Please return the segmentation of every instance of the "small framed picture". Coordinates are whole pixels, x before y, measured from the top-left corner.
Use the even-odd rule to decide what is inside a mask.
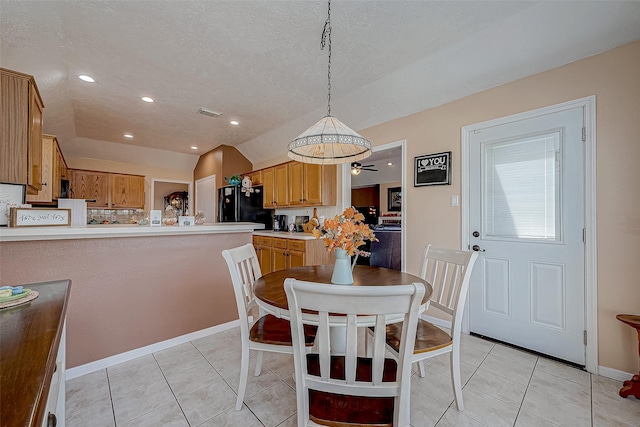
[[[402,196],[401,187],[395,187],[393,188],[388,188],[388,211],[401,211],[402,201]]]
[[[22,184],[0,183],[0,226],[6,226],[9,222],[9,212],[10,207],[21,207],[25,204],[26,190],[26,185]]]
[[[451,185],[451,152],[445,152],[415,157],[414,174],[414,186]]]
[[[179,216],[179,226],[193,226],[195,225],[194,216]]]
[[[59,208],[24,208],[10,207],[9,227],[54,226],[70,226],[71,222],[71,209]]]

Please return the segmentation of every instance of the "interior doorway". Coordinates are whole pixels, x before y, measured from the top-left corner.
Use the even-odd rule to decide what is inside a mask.
[[[179,192],[186,192],[188,203],[186,209],[188,215],[193,215],[194,213],[192,202],[193,187],[191,182],[185,181],[166,179],[159,179],[153,178],[151,184],[151,209],[164,211],[165,207],[165,197],[171,194]]]
[[[373,148],[371,156],[356,164],[345,165],[343,176],[343,193],[346,206],[354,206],[365,215],[365,220],[373,229],[380,241],[372,243],[370,247],[364,249],[371,251],[372,255],[367,258],[358,259],[358,263],[398,269],[404,271],[405,267],[403,254],[406,249],[405,227],[402,227],[402,216],[404,209],[402,197],[402,191],[405,186],[404,141],[398,141]]]
[[[196,211],[202,211],[205,218],[205,223],[212,223],[217,222],[217,204],[216,175],[215,174],[200,179],[196,181],[196,206],[195,204]]]

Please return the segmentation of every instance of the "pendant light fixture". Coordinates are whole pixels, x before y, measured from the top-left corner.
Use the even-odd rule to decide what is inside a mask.
[[[328,16],[323,29],[321,41],[321,50],[328,44],[328,99],[327,115],[288,144],[288,156],[293,159],[304,163],[325,164],[337,164],[354,162],[367,158],[371,153],[371,143],[366,139],[331,115],[331,20],[331,1],[328,0]]]

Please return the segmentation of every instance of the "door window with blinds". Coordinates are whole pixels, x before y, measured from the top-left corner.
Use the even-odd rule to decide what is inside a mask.
[[[550,243],[562,241],[561,189],[563,132],[561,128],[540,134],[523,136],[516,139],[482,144],[482,150],[483,228],[483,238],[501,240],[542,240]]]

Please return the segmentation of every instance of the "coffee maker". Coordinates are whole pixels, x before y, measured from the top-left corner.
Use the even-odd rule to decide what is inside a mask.
[[[286,215],[274,215],[273,230],[274,231],[287,231],[288,229],[288,216]]]

